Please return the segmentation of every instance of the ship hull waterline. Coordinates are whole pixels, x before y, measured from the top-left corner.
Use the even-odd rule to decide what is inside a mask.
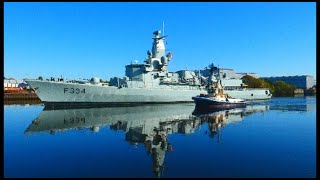
[[[203,89],[183,89],[183,90],[171,88],[172,89],[158,88],[125,88],[127,87],[120,88],[113,86],[99,86],[88,84],[81,84],[60,82],[56,82],[33,80],[26,80],[29,86],[34,89],[38,97],[45,103],[106,103],[110,105],[141,103],[172,103],[193,102],[192,97],[202,94],[207,94],[207,91]],[[263,90],[253,90],[256,92],[250,91],[232,91],[226,91],[226,93],[231,94],[232,97],[245,99],[246,100],[267,100],[272,97],[266,95]]]
[[[191,99],[193,99],[196,105],[196,109],[199,110],[214,110],[218,109],[222,110],[226,109],[241,108],[245,108],[246,106],[246,102],[233,102],[217,101],[209,98],[201,97],[194,97]]]
[[[150,88],[120,88],[113,86],[99,86],[84,84],[80,84],[57,82],[33,81],[27,81],[31,88],[34,88],[36,93],[43,103],[63,103],[84,104],[93,103],[104,104],[104,103],[112,105],[138,103],[136,104],[149,103],[169,103],[192,102],[191,97],[199,94],[200,93],[206,93],[206,90],[186,89],[182,90],[172,89]]]

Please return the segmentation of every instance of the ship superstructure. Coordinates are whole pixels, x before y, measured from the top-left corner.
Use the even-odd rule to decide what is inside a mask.
[[[155,31],[153,34],[153,41],[152,50],[147,52],[147,57],[144,64],[134,64],[132,63],[126,66],[125,77],[123,78],[111,78],[109,83],[104,83],[98,78],[93,78],[88,82],[63,81],[49,80],[25,80],[32,87],[43,102],[74,102],[78,103],[82,102],[86,103],[90,102],[99,103],[143,103],[174,102],[188,102],[192,101],[191,97],[200,93],[206,93],[205,88],[201,86],[199,79],[195,76],[189,78],[185,75],[186,73],[168,72],[168,64],[172,57],[172,53],[165,54],[165,46],[164,44],[165,36],[160,36],[161,31]]]

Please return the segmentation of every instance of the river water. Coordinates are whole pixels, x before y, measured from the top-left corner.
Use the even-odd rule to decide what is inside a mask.
[[[295,97],[293,98],[273,98],[268,101],[249,102],[246,108],[226,110],[211,112],[196,112],[194,103],[186,104],[150,105],[129,107],[67,108],[51,107],[40,104],[36,105],[4,105],[4,177],[11,177],[305,177],[316,177],[316,97]]]

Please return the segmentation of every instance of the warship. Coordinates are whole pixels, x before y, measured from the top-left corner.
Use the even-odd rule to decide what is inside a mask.
[[[165,42],[166,36],[160,36],[161,30],[153,32],[153,37],[152,50],[147,50],[147,56],[142,64],[134,63],[125,66],[125,77],[121,78],[117,77],[111,78],[110,81],[104,81],[97,77],[94,77],[86,81],[66,80],[58,78],[44,79],[40,77],[37,79],[26,79],[27,84],[32,88],[43,103],[101,103],[110,105],[114,104],[143,103],[159,103],[182,102],[193,102],[192,97],[201,94],[207,94],[206,84],[208,77],[197,75],[194,71],[188,70],[182,70],[175,72],[168,72],[168,64],[174,55],[171,51],[166,54]],[[252,90],[235,89],[227,93],[236,98],[251,99],[271,99],[269,90],[266,89]]]

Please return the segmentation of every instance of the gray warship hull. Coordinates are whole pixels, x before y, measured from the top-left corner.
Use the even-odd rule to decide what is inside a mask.
[[[206,93],[206,90],[200,90],[195,87],[191,89],[193,87],[187,87],[184,89],[177,89],[173,86],[154,88],[120,88],[113,86],[98,86],[87,84],[77,84],[60,82],[56,82],[33,80],[26,80],[29,86],[34,89],[39,98],[44,102],[57,103],[71,103],[69,102],[78,103],[110,103],[114,104],[121,103],[159,103],[182,102],[192,102],[191,97],[198,95],[201,93]]]
[[[207,94],[207,91],[203,89],[201,90],[197,87],[187,86],[183,89],[173,86],[167,86],[156,88],[125,88],[127,87],[120,88],[113,86],[97,86],[89,84],[81,84],[60,82],[56,82],[33,80],[26,80],[29,86],[34,89],[37,95],[41,100],[42,102],[53,103],[108,103],[112,104],[135,103],[161,103],[184,102],[193,102],[192,97],[201,94]],[[235,98],[239,98],[247,100],[266,100],[272,98],[262,90],[227,90],[226,93]]]
[[[272,95],[270,93],[268,89],[243,89],[241,90],[225,90],[225,92],[229,95],[234,98],[248,100],[266,100],[271,99]]]

